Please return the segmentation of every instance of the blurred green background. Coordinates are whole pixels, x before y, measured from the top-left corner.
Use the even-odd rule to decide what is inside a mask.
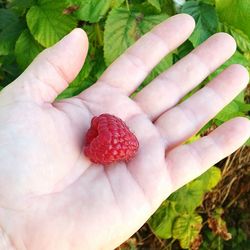
[[[162,72],[179,60],[214,33],[223,31],[231,34],[237,42],[237,50],[231,59],[213,73],[198,87],[187,95],[191,95],[219,73],[231,64],[239,63],[250,69],[250,0],[198,0],[194,1],[174,0],[56,0],[0,0],[0,90],[22,73],[39,52],[57,42],[75,27],[81,27],[87,32],[90,43],[90,47],[87,59],[83,68],[78,76],[63,93],[59,95],[58,99],[70,97],[77,94],[94,83],[102,73],[118,56],[151,28],[169,17],[178,13],[187,13],[193,16],[196,22],[196,29],[186,42],[162,60],[143,83],[140,89]],[[132,237],[118,249],[213,249],[250,249],[250,216],[248,210],[250,206],[249,192],[250,188],[249,179],[250,152],[248,142],[234,154],[213,167],[197,179],[188,184],[170,196],[144,226]],[[242,116],[249,117],[250,107],[250,91],[248,87],[203,128],[197,135],[189,140],[192,141],[209,132],[222,123],[236,116]]]

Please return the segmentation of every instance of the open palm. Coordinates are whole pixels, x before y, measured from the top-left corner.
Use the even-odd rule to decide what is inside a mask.
[[[246,119],[240,117],[230,121],[214,131],[209,135],[191,144],[180,145],[194,134],[240,92],[248,82],[248,73],[241,65],[232,65],[202,89],[186,101],[179,103],[183,96],[196,86],[233,54],[236,45],[228,34],[216,34],[157,78],[133,98],[129,98],[156,64],[169,52],[181,44],[191,33],[194,27],[194,20],[189,16],[184,14],[173,17],[159,25],[139,40],[112,64],[95,85],[73,98],[54,102],[56,96],[65,89],[78,73],[84,61],[87,51],[87,38],[82,30],[76,29],[57,44],[41,53],[23,74],[0,93],[0,103],[0,225],[9,235],[17,249],[47,250],[82,249],[112,249],[119,245],[143,225],[165,198],[178,188],[201,174],[218,161],[234,151],[248,138],[250,131],[250,122]],[[140,146],[137,156],[130,163],[121,162],[108,167],[93,164],[83,155],[84,135],[89,127],[92,117],[102,113],[111,113],[123,119],[138,138]]]

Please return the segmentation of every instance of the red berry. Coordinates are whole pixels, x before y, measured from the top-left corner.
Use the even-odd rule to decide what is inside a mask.
[[[94,163],[106,165],[119,161],[129,161],[134,157],[138,150],[139,144],[137,139],[133,133],[129,129],[125,123],[120,119],[112,115],[108,114],[104,114],[93,118],[91,122],[91,126],[86,134],[85,141],[86,144],[84,148],[84,152],[87,157]]]

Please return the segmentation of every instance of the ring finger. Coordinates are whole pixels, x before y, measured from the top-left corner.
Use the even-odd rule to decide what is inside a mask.
[[[228,59],[234,52],[236,48],[235,42],[232,37],[224,33],[218,33],[211,37],[185,57],[159,76],[150,84],[137,94],[134,99],[148,116],[153,120],[160,116],[164,112],[178,103],[181,98],[206,78],[211,73]]]
[[[166,141],[166,146],[171,148],[176,145],[181,143],[197,132],[225,106],[245,88],[249,80],[248,72],[242,65],[231,65],[208,84],[188,99],[166,112],[156,120],[155,124],[158,128],[161,134]]]

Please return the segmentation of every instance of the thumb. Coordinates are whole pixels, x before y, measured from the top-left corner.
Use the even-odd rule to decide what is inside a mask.
[[[53,46],[47,49],[46,49],[37,56],[29,67],[11,84],[6,88],[6,92],[10,93],[16,99],[26,99],[33,100],[40,103],[47,102],[53,102],[59,93],[66,89],[71,81],[73,81],[79,72],[86,58],[88,47],[88,41],[86,33],[81,28],[76,28],[67,35],[61,40]]]

